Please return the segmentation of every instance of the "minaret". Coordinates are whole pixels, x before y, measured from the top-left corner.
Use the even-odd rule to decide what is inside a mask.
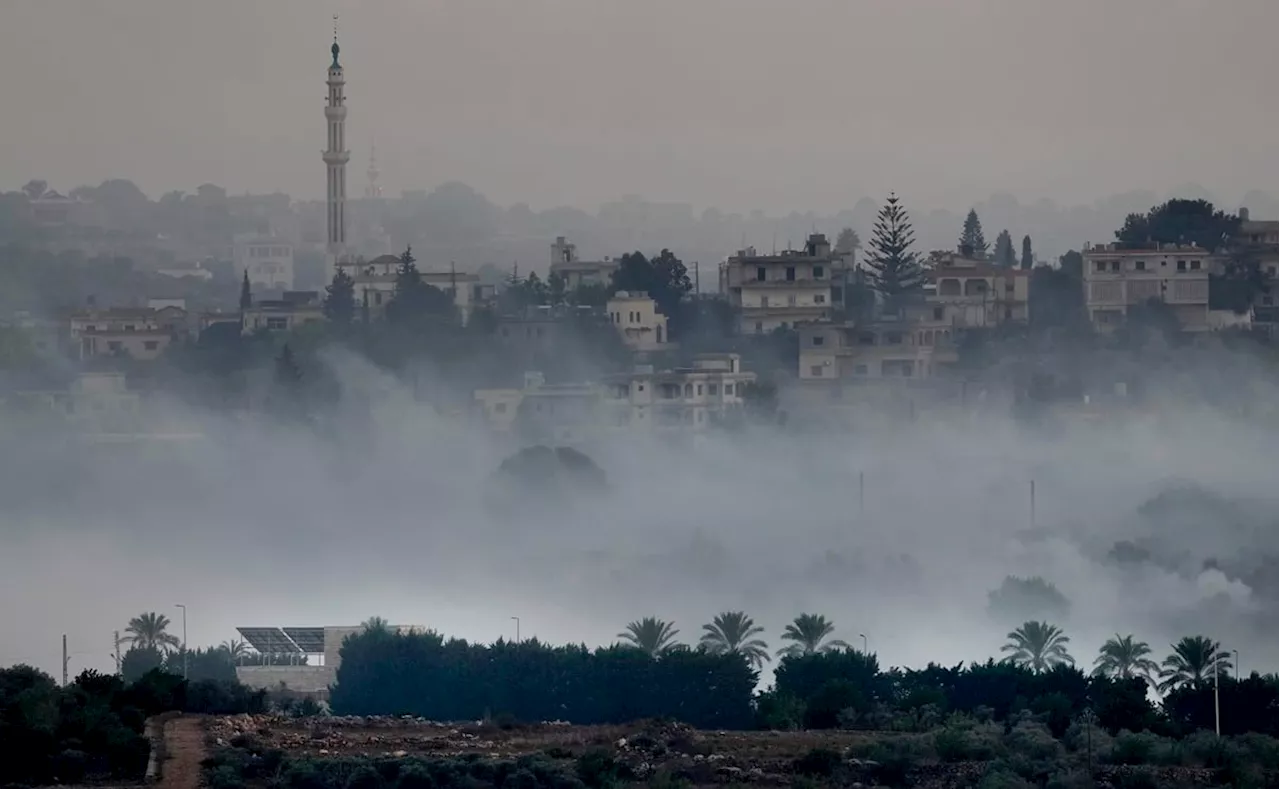
[[[366,172],[368,183],[365,193],[365,197],[370,199],[382,197],[382,187],[378,184],[378,180],[380,173],[376,161],[376,145],[372,145],[370,151],[369,165]]]
[[[344,93],[345,78],[339,60],[340,49],[337,39],[337,16],[334,20],[334,39],[331,48],[332,59],[327,78],[328,94],[325,115],[327,124],[328,146],[321,154],[327,170],[327,250],[330,266],[334,266],[346,252],[346,234],[345,213],[346,191],[345,167],[351,155],[345,148],[345,120],[347,112]]]

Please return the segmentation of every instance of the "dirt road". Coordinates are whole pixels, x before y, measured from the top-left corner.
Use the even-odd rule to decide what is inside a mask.
[[[159,786],[163,789],[198,789],[200,785],[201,763],[206,756],[204,741],[203,718],[199,716],[180,716],[168,720],[164,725],[163,733],[166,747],[166,758],[160,766],[160,779]]]

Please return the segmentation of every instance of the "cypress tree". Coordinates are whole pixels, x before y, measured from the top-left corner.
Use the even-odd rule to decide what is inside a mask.
[[[340,269],[334,276],[330,285],[326,287],[326,296],[323,306],[323,310],[326,318],[333,323],[345,326],[351,324],[355,315],[355,304],[354,279],[344,271]]]
[[[239,300],[239,307],[241,311],[249,309],[252,305],[252,298],[250,282],[246,268],[243,275],[240,295]]]
[[[1022,248],[1020,266],[1021,270],[1030,270],[1034,264],[1034,259],[1031,239],[1029,235],[1024,235],[1022,242]]]
[[[1007,268],[1013,268],[1017,262],[1017,258],[1010,233],[1006,230],[1002,230],[996,240],[993,257],[996,265]]]

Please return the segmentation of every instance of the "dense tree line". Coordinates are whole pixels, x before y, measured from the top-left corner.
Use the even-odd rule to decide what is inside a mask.
[[[51,676],[31,667],[22,665],[0,670],[0,784],[23,784],[72,783],[102,778],[137,780],[143,776],[150,753],[150,743],[143,733],[146,717],[169,711],[227,714],[264,711],[267,695],[230,682],[204,680],[191,682],[162,671],[150,671],[131,684],[115,676],[86,671],[65,687],[59,687]]]

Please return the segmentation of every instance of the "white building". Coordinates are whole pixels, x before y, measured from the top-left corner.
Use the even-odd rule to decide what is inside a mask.
[[[611,282],[613,273],[618,267],[618,262],[609,258],[599,261],[585,261],[579,259],[575,244],[567,242],[565,236],[558,236],[551,246],[550,274],[558,275],[564,280],[567,291],[572,291],[582,286],[608,286]]]
[[[400,265],[400,257],[388,254],[376,257],[368,261],[358,258],[344,258],[336,262],[337,270],[346,272],[354,281],[355,297],[358,306],[367,303],[372,317],[381,316],[394,295],[397,270]],[[481,285],[478,275],[454,271],[430,271],[420,270],[421,281],[453,295],[453,301],[463,323],[468,322],[474,308],[488,296],[492,289]]]
[[[1183,329],[1193,331],[1209,329],[1209,273],[1217,261],[1209,250],[1193,245],[1162,244],[1148,249],[1120,249],[1114,244],[1086,246],[1083,256],[1083,284],[1086,309],[1095,328],[1101,331],[1111,331],[1123,324],[1130,308],[1155,299],[1169,305]]]
[[[259,236],[240,236],[233,241],[233,260],[237,281],[247,272],[251,287],[255,289],[279,291],[292,290],[294,282],[294,247],[281,239]]]
[[[833,309],[843,303],[843,289],[848,268],[847,257],[833,253],[825,235],[815,234],[809,237],[803,250],[762,256],[750,247],[727,259],[720,267],[720,289],[739,313],[739,332],[761,334],[780,328],[793,328],[799,323],[829,319]]]
[[[140,360],[152,360],[158,358],[175,339],[188,331],[186,310],[176,307],[154,308],[134,308],[91,309],[72,314],[69,323],[69,334],[71,346],[82,360],[102,356],[116,356],[125,355]]]
[[[663,350],[670,346],[667,325],[667,317],[658,312],[656,302],[644,292],[619,291],[606,303],[606,311],[610,320],[621,335],[624,342],[631,349],[642,352]]]
[[[802,325],[798,330],[800,346],[799,379],[806,380],[868,381],[876,379],[921,380],[931,378],[956,361],[957,356],[953,342],[953,324],[945,318],[933,319],[931,315],[913,316],[900,320],[886,320],[863,324],[812,323]]]

